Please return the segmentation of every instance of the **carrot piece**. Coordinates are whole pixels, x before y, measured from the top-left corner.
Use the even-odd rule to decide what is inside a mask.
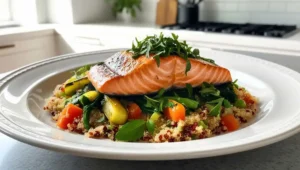
[[[235,130],[239,129],[239,123],[237,119],[235,118],[233,114],[226,114],[221,117],[221,122],[222,120],[223,125],[227,127],[227,130],[231,132],[231,131],[235,131]]]
[[[60,127],[61,129],[65,129],[69,128],[67,126],[68,124],[73,122],[76,117],[81,117],[83,113],[83,110],[79,107],[73,104],[68,104],[63,110],[60,114],[60,115],[56,123],[58,127]]]
[[[141,118],[142,114],[142,110],[140,108],[136,103],[132,102],[131,102],[127,105],[128,115],[128,119],[137,119]]]
[[[173,107],[169,107],[165,108],[163,112],[164,112],[165,116],[169,119],[170,119],[175,122],[178,122],[179,120],[183,120],[185,119],[185,115],[186,111],[184,106],[181,104],[173,100],[170,101],[175,104],[174,105]]]

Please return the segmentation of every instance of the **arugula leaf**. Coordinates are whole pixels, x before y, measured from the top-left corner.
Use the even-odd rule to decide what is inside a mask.
[[[211,116],[219,116],[221,112],[221,108],[224,98],[220,98],[218,102],[215,106],[209,105],[211,104],[206,104],[208,107],[210,111],[209,114]]]
[[[155,129],[155,125],[153,121],[152,120],[148,120],[146,124],[148,132],[151,134],[153,134]]]
[[[231,106],[230,102],[226,99],[224,99],[223,104],[225,108],[230,108]]]
[[[123,125],[116,134],[116,140],[123,141],[136,141],[143,137],[144,132],[146,128],[146,122],[143,120],[132,120]]]
[[[221,98],[217,99],[207,102],[209,104],[217,104],[221,102],[223,102],[224,98]]]
[[[165,97],[165,98],[174,100],[182,104],[186,107],[192,109],[197,109],[199,104],[199,103],[198,101],[187,98],[175,97]]]

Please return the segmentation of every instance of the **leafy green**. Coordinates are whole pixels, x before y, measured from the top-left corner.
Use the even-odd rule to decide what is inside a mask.
[[[153,111],[156,112],[163,112],[163,110],[167,107],[173,107],[174,104],[166,98],[162,98],[156,99],[151,98],[145,95],[145,98],[147,102],[146,102],[144,106],[148,108],[153,108]]]
[[[176,101],[182,104],[186,107],[192,109],[197,109],[199,104],[199,103],[198,101],[187,98],[175,97],[164,97],[167,99],[171,99]]]
[[[217,89],[216,89],[214,85],[204,82],[201,86],[201,89],[199,91],[199,96],[198,96],[201,102],[202,100],[204,103],[208,101],[214,100],[220,98],[220,91]]]
[[[226,83],[216,86],[216,90],[217,88],[220,92],[220,95],[232,103],[235,103],[237,99],[237,96],[235,92],[234,93],[233,85],[234,87],[233,83],[229,82],[227,83]]]
[[[152,120],[148,120],[146,124],[147,129],[150,134],[153,134],[155,130],[155,125],[153,121]]]
[[[186,61],[186,67],[185,71],[186,75],[187,73],[191,68],[191,64],[189,58],[192,58],[201,59],[205,61],[210,63],[215,64],[214,60],[209,59],[201,57],[198,49],[191,50],[193,48],[188,45],[187,45],[186,41],[182,41],[182,42],[178,40],[178,35],[176,35],[172,33],[172,37],[166,37],[161,33],[159,36],[155,35],[151,36],[147,36],[144,40],[140,41],[136,39],[136,44],[132,43],[132,48],[127,51],[129,51],[133,53],[133,58],[137,58],[141,56],[142,55],[146,55],[147,58],[152,57],[155,59],[158,66],[160,65],[160,57],[166,57],[170,55],[176,55],[182,58]]]
[[[236,100],[237,101],[233,104],[237,107],[240,108],[246,108],[246,106],[247,106],[245,101],[241,99],[240,99]]]
[[[210,113],[209,111],[209,115],[214,116],[219,116],[221,112],[221,108],[224,98],[222,98],[209,102],[207,102],[207,106],[208,106]],[[210,104],[214,104],[217,103],[216,105],[212,105]]]
[[[155,97],[152,98],[161,98],[165,92],[165,89],[163,87],[162,90],[161,88]]]
[[[188,97],[191,98],[192,98],[193,94],[193,89],[191,84],[186,84],[186,88],[188,92]]]
[[[123,125],[116,134],[116,139],[120,141],[136,141],[140,139],[143,135],[146,127],[146,121],[142,120],[132,120]]]
[[[225,108],[230,108],[231,106],[230,102],[226,99],[224,99],[223,104]]]
[[[90,115],[93,109],[97,107],[100,103],[100,102],[103,98],[103,95],[100,93],[93,103],[90,104],[83,107],[83,121],[84,127],[87,131],[90,127],[89,121],[90,119]]]

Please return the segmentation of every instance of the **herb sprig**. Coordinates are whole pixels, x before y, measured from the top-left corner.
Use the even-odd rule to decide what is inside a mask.
[[[158,66],[160,65],[160,57],[166,57],[170,55],[176,55],[186,60],[186,67],[185,71],[186,75],[187,73],[191,68],[191,64],[189,58],[201,59],[205,61],[210,63],[215,64],[214,60],[201,57],[199,53],[199,49],[194,49],[187,44],[186,41],[182,41],[182,42],[178,40],[178,35],[176,35],[172,33],[172,37],[165,37],[161,32],[160,35],[147,36],[144,40],[140,41],[136,38],[136,44],[134,43],[132,44],[132,48],[128,51],[133,53],[133,58],[135,58],[136,59],[142,55],[146,55],[147,58],[152,57],[155,59]]]

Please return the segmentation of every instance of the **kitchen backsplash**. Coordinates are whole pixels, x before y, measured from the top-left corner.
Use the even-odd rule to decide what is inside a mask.
[[[213,21],[234,22],[238,22],[242,23],[246,22],[259,23],[282,24],[296,24],[300,27],[300,0],[204,0],[200,5],[200,12],[199,16],[200,20],[205,21]],[[157,0],[143,0],[142,5],[143,11],[139,13],[138,20],[143,20],[149,22],[155,22],[156,6]]]
[[[300,26],[300,0],[205,0],[200,6],[200,20],[213,21],[236,22],[247,22],[260,23],[283,24],[296,24]]]

